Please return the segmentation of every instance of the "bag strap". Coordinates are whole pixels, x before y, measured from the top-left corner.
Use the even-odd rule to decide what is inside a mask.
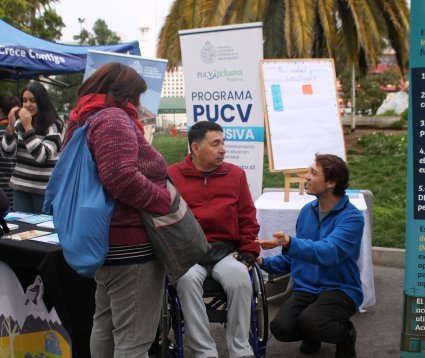
[[[96,112],[96,113],[89,117],[85,123],[84,125],[87,125],[87,127],[94,118],[97,114],[99,112]],[[76,125],[77,123],[77,128],[80,128],[81,127],[80,122],[80,118],[81,118],[80,116],[77,120]]]
[[[167,174],[166,179],[175,187],[176,187],[175,184],[170,176]]]
[[[180,195],[177,190],[174,184],[169,176],[167,174],[166,181],[166,187],[167,189],[170,193],[171,201],[171,203],[174,203],[175,199],[177,195]]]

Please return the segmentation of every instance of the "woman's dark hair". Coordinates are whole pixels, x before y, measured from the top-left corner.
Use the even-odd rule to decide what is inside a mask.
[[[347,164],[339,157],[335,155],[329,154],[316,154],[315,159],[316,164],[322,167],[325,179],[325,181],[334,181],[336,184],[333,193],[337,196],[343,196],[345,193],[345,189],[347,189],[349,185],[349,170]]]
[[[188,134],[188,139],[190,151],[192,152],[191,144],[194,142],[198,142],[198,143],[202,142],[205,138],[206,134],[211,131],[216,131],[223,132],[223,131],[222,127],[218,124],[214,122],[204,121],[200,121],[202,122],[198,122],[191,127]]]
[[[119,108],[125,107],[128,101],[137,107],[139,105],[140,95],[147,90],[147,86],[144,80],[135,70],[130,67],[120,63],[112,62],[104,65],[98,69],[89,77],[83,82],[78,91],[78,99],[86,95],[106,94],[105,107],[115,106]]]
[[[1,95],[0,98],[0,108],[3,114],[3,115],[7,116],[9,112],[12,108],[16,106],[20,106],[20,102],[18,98],[15,96],[5,95]]]
[[[21,100],[23,103],[23,95],[26,90],[32,93],[34,97],[37,104],[38,111],[34,119],[33,125],[35,130],[37,134],[44,134],[49,126],[51,126],[54,122],[58,127],[59,132],[61,132],[63,127],[63,123],[58,115],[45,87],[38,82],[35,81],[30,83],[24,87],[21,93]]]

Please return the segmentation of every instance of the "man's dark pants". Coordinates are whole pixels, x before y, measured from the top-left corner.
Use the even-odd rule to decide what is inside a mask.
[[[290,342],[307,339],[334,344],[340,343],[348,336],[350,328],[349,324],[349,320],[356,310],[352,299],[341,291],[324,291],[317,295],[307,293],[298,291],[293,291],[291,295],[274,318],[270,325],[271,332],[279,341]]]

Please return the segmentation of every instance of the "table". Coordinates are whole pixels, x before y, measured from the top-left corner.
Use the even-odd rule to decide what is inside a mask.
[[[19,280],[24,289],[33,283],[37,275],[41,277],[44,287],[44,303],[49,310],[54,307],[63,325],[71,338],[73,358],[81,358],[90,357],[90,351],[89,342],[94,311],[94,304],[95,284],[94,280],[78,276],[65,262],[60,246],[30,240],[18,241],[7,239],[0,239],[0,260],[9,265]],[[35,229],[47,231],[53,231],[17,221],[19,228],[14,233]],[[0,313],[4,310],[0,304]]]
[[[262,239],[272,238],[273,231],[284,231],[289,235],[295,236],[295,227],[297,218],[302,207],[309,202],[315,199],[315,196],[307,195],[301,195],[297,192],[290,192],[289,202],[284,202],[284,191],[275,191],[273,192],[265,192],[259,197],[255,203],[257,211],[257,219],[260,225],[259,237]],[[361,279],[364,298],[363,302],[360,307],[360,312],[364,312],[369,307],[373,306],[376,302],[373,273],[372,257],[371,230],[371,224],[368,209],[363,194],[358,193],[354,196],[350,196],[350,201],[364,214],[365,223],[358,263]],[[280,248],[269,250],[263,250],[261,255],[266,257],[275,255],[281,252]]]

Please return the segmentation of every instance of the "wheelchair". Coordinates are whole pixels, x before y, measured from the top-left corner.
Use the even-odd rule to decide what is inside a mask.
[[[184,358],[184,346],[183,342],[184,326],[184,319],[176,289],[167,280],[161,315],[161,319],[154,356],[164,358]],[[266,346],[268,338],[268,314],[267,301],[263,278],[260,267],[256,263],[249,272],[253,289],[251,300],[251,312],[249,342],[256,358],[263,358],[266,354]],[[204,301],[210,322],[226,324],[227,318],[227,302],[226,295],[220,284],[211,277],[209,275],[204,282]]]

